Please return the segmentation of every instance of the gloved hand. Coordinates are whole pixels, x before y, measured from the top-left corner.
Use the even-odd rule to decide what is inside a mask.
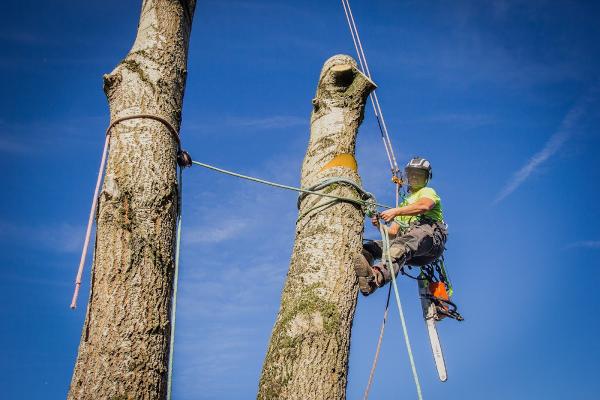
[[[379,214],[376,215],[372,217],[371,216],[371,221],[374,226],[378,228],[379,226]]]
[[[393,209],[389,209],[382,212],[380,214],[381,217],[384,221],[389,222],[395,218],[398,214],[397,213],[398,208],[391,208]]]

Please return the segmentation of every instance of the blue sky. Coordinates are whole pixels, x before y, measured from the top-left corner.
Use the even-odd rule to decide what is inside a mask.
[[[596,375],[598,320],[594,312],[600,259],[599,196],[600,48],[600,5],[585,1],[386,1],[372,2],[353,0],[352,4],[397,155],[403,161],[416,154],[430,158],[434,169],[433,187],[441,194],[450,233],[446,259],[465,322],[444,321],[439,327],[448,365],[449,382],[437,382],[414,282],[402,280],[400,287],[425,399],[592,399],[600,389]],[[0,81],[0,163],[4,188],[0,201],[0,319],[0,382],[6,399],[61,399],[67,393],[84,316],[90,266],[85,273],[80,309],[73,312],[68,308],[108,115],[101,78],[123,58],[133,42],[141,2],[93,1],[36,2],[24,0],[0,4]],[[335,53],[355,54],[339,1],[199,1],[192,33],[182,129],[183,143],[195,159],[286,184],[297,185],[308,138],[311,103],[322,62]],[[183,240],[174,378],[174,399],[253,399],[291,253],[296,215],[295,195],[194,168],[185,172]],[[348,398],[359,398],[367,380],[385,300],[385,291],[359,300],[352,336]],[[396,312],[391,313],[371,399],[415,398],[414,389]],[[381,202],[393,202],[385,156],[370,106],[358,137],[357,157],[365,188],[375,193]],[[375,237],[377,232],[368,226],[364,236]]]

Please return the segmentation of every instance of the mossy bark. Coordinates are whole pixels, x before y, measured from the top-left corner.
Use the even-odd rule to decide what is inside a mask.
[[[170,331],[170,313],[174,266],[174,242],[177,208],[177,193],[176,166],[177,142],[162,123],[149,119],[131,119],[118,124],[111,131],[110,152],[97,215],[97,227],[90,298],[68,399],[162,399],[166,397]],[[195,0],[144,0],[135,43],[127,56],[111,73],[104,76],[104,89],[109,103],[111,120],[138,114],[150,114],[164,118],[179,130],[186,75],[187,55]]]
[[[351,326],[356,304],[357,289],[356,278],[350,264],[353,255],[361,251],[364,214],[356,205],[340,203],[322,210],[309,211],[314,207],[331,199],[311,195],[304,198],[300,207],[299,215],[307,214],[297,222],[295,242],[288,275],[283,291],[280,309],[274,326],[259,385],[258,399],[344,399],[347,379],[348,358]],[[323,169],[334,157],[343,154],[354,154],[357,130],[363,118],[366,98],[375,85],[358,71],[354,60],[350,56],[338,55],[326,61],[321,72],[313,105],[310,140],[302,168],[302,187],[309,187],[331,177],[342,177],[360,183],[358,172],[352,168],[341,166]],[[334,185],[323,191],[337,195],[358,198],[356,191],[346,186]]]

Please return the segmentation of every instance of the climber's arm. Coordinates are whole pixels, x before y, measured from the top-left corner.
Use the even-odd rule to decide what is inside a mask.
[[[435,205],[435,201],[426,197],[422,197],[422,198],[415,202],[415,203],[400,207],[390,209],[386,210],[381,213],[381,218],[388,222],[392,220],[397,216],[415,216],[423,214],[432,209]]]

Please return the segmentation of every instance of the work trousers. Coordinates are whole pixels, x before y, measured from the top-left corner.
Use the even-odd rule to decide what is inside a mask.
[[[394,272],[397,274],[400,268],[404,265],[411,265],[420,266],[428,264],[434,261],[441,256],[445,248],[445,244],[447,239],[447,232],[446,225],[442,222],[430,221],[411,225],[406,232],[398,235],[390,241],[390,255],[392,259]],[[374,261],[382,258],[383,245],[381,240],[366,240],[363,244],[363,253],[372,266]],[[385,280],[388,281],[392,278],[388,270],[382,261],[382,270]]]

